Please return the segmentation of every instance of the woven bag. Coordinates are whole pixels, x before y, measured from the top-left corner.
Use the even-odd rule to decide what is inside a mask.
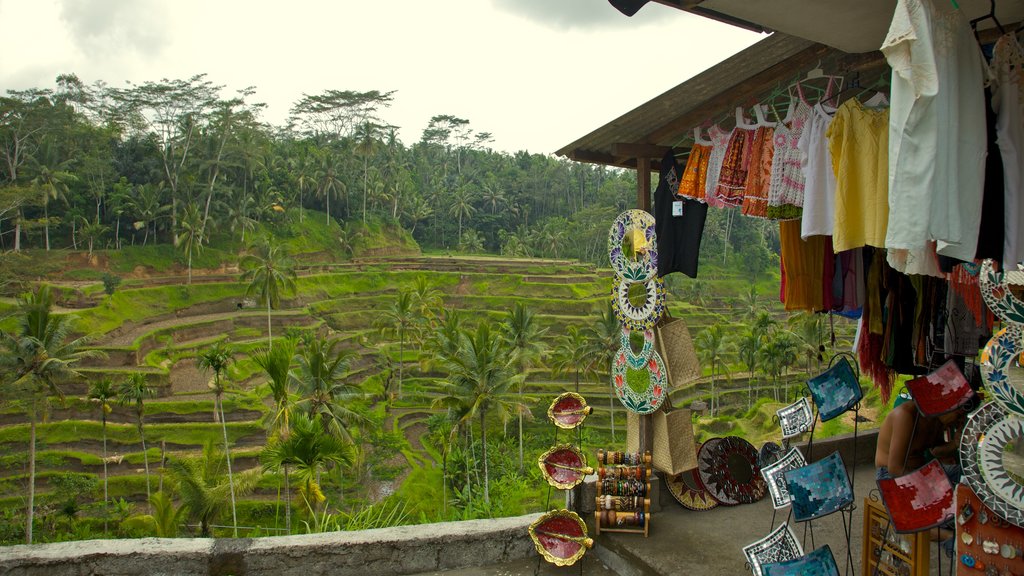
[[[656,342],[659,353],[664,361],[667,369],[670,388],[677,389],[700,378],[702,376],[699,363],[689,330],[683,319],[670,317],[667,313],[656,327]]]
[[[669,475],[674,475],[695,468],[697,464],[696,447],[690,409],[677,409],[668,412],[664,411],[658,411],[653,414],[653,438],[652,463],[654,468]]]

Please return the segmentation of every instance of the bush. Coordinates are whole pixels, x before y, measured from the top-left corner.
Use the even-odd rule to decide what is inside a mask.
[[[102,282],[104,287],[104,291],[108,296],[112,296],[121,283],[121,279],[120,277],[109,272],[105,272],[102,277]]]
[[[136,515],[128,518],[120,523],[119,528],[119,532],[123,537],[132,538],[138,538],[156,535],[156,523],[154,519],[151,515]]]

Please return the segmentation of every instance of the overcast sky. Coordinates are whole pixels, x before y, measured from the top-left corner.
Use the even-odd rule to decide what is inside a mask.
[[[629,19],[601,0],[0,0],[0,90],[53,86],[56,75],[71,71],[88,84],[102,80],[113,86],[206,73],[211,81],[233,91],[251,85],[257,88],[255,100],[269,104],[263,119],[280,125],[296,99],[328,89],[397,91],[392,107],[382,112],[383,120],[400,127],[404,143],[416,142],[432,115],[447,114],[468,119],[473,130],[492,132],[496,150],[550,153],[762,38],[758,35],[652,3]]]

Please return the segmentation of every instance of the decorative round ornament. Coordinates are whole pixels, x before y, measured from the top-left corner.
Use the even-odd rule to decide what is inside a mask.
[[[536,549],[546,561],[557,566],[569,566],[575,564],[593,544],[593,540],[587,536],[587,528],[585,522],[574,512],[564,510],[553,510],[543,515],[529,526],[528,531]]]
[[[543,476],[552,487],[563,490],[572,489],[583,481],[585,476],[593,473],[593,468],[586,465],[586,458],[576,447],[569,444],[561,444],[551,448],[538,458],[538,464]]]
[[[610,229],[608,239],[609,256],[612,268],[617,277],[632,282],[644,282],[657,277],[658,259],[654,217],[646,211],[633,209],[622,212],[613,223]],[[623,251],[623,244],[628,241],[631,246],[630,255]]]
[[[995,272],[992,259],[987,259],[982,262],[979,274],[979,286],[984,301],[991,311],[1000,319],[1009,324],[1024,324],[1024,303],[1012,294],[1009,285],[1018,283],[1021,278],[1021,272]],[[1009,281],[1011,277],[1015,278],[1013,282]]]
[[[567,392],[556,397],[550,406],[547,413],[549,419],[556,427],[564,429],[573,429],[580,425],[593,410],[587,403],[584,397],[574,392]]]
[[[758,452],[749,442],[739,437],[731,436],[723,438],[715,438],[704,442],[698,454],[697,475],[702,487],[710,493],[713,498],[723,505],[749,504],[761,500],[767,494],[767,485],[758,467]]]
[[[991,398],[1012,415],[1024,417],[1024,370],[1017,365],[1024,347],[1022,325],[1011,324],[996,333],[986,345],[981,354],[981,366],[987,389],[991,392]]]
[[[634,354],[631,342],[631,335],[633,331],[627,326],[623,324],[620,337],[620,354],[625,354],[627,364],[634,369],[641,369],[646,366],[654,349],[654,333],[653,329],[647,329],[642,331],[644,339],[640,354]]]
[[[613,361],[611,381],[616,395],[620,401],[628,410],[640,414],[649,414],[657,410],[663,403],[667,395],[667,376],[662,358],[656,351],[652,351],[646,366],[640,369],[631,368],[626,359],[626,355],[621,349]]]
[[[695,511],[706,511],[716,507],[720,504],[704,489],[700,485],[696,468],[679,474],[665,477],[666,484],[671,494],[684,508]],[[698,453],[701,445],[697,445]]]
[[[987,402],[969,415],[965,424],[960,443],[960,459],[962,471],[962,481],[970,487],[986,507],[1006,521],[1024,529],[1024,510],[1006,500],[989,485],[981,469],[981,445],[986,438],[989,430],[1005,419],[1011,418],[997,402]],[[978,515],[978,523],[987,524],[987,514],[983,508]]]
[[[1024,485],[1019,477],[1015,478],[1005,465],[1005,458],[1014,445],[1024,441],[1024,421],[1014,416],[1009,416],[995,423],[985,432],[983,440],[979,442],[979,458],[982,475],[986,483],[999,498],[1019,509],[1024,509]]]
[[[613,310],[619,322],[631,330],[640,330],[644,331],[652,329],[661,318],[664,312],[666,295],[663,278],[655,278],[641,283],[644,288],[644,301],[640,306],[634,305],[630,298],[630,287],[635,283],[617,278],[612,288],[612,298]]]

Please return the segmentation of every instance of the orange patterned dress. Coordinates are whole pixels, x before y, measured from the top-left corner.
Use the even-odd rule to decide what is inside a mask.
[[[742,213],[747,216],[762,218],[767,218],[768,197],[770,185],[772,164],[774,153],[774,127],[762,126],[757,128],[751,152],[751,158],[744,190],[744,197],[742,205]]]

